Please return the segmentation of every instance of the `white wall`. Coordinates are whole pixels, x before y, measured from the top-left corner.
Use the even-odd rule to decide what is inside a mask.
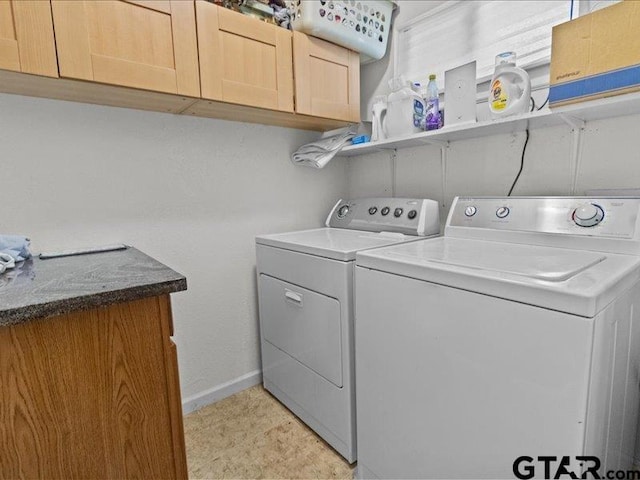
[[[349,191],[352,196],[382,195],[411,196],[422,196],[439,200],[443,206],[440,213],[445,217],[454,195],[506,195],[518,171],[525,134],[521,132],[453,142],[447,152],[445,192],[443,197],[440,148],[433,146],[417,147],[397,150],[394,182],[392,153],[381,152],[348,159],[347,173],[349,181]],[[583,147],[577,183],[577,194],[582,194],[587,190],[602,188],[640,188],[640,115],[588,122],[583,135]],[[513,195],[569,195],[573,176],[570,163],[572,136],[569,126],[531,130],[525,158],[525,167]]]
[[[345,163],[337,159],[322,171],[291,165],[288,156],[298,146],[317,137],[316,133],[296,130],[7,95],[0,95],[0,158],[3,180],[0,190],[0,233],[19,233],[31,236],[34,252],[122,242],[138,248],[185,275],[188,280],[188,291],[172,295],[183,398],[196,403],[199,394],[260,369],[256,298],[254,235],[319,226],[335,201],[346,192]]]
[[[393,76],[394,72],[394,42],[397,35],[396,30],[399,26],[402,26],[412,19],[443,3],[446,0],[396,0],[398,5],[393,18],[392,30],[389,36],[387,51],[387,55],[379,61],[365,65],[361,67],[361,118],[367,121],[371,121],[371,110],[373,99],[376,95],[386,95],[389,93],[388,82]],[[428,45],[425,45],[425,54],[428,54]]]
[[[506,195],[519,167],[524,133],[481,138],[453,143],[447,153],[448,158],[445,191],[442,189],[440,151],[439,147],[429,146],[398,150],[395,169],[389,153],[376,153],[348,160],[349,193],[354,196],[391,194],[413,196],[427,196],[441,200],[444,214],[455,195]],[[639,139],[636,132],[640,123],[640,115],[588,123],[584,133],[583,152],[577,185],[578,193],[597,188],[609,188],[640,187]],[[570,195],[572,179],[570,159],[572,136],[569,126],[532,131],[526,154],[525,169],[513,195]],[[442,0],[399,0],[387,57],[378,62],[363,66],[361,71],[362,91],[362,117],[370,119],[370,106],[373,95],[388,94],[387,80],[393,76],[394,31],[410,20],[440,5]],[[535,84],[548,83],[548,66],[541,66],[530,71]],[[478,105],[478,118],[483,120],[489,117],[488,104],[484,101]],[[549,89],[542,88],[534,93],[537,105],[542,105]],[[597,2],[584,2],[585,13]],[[488,90],[488,85],[479,85],[479,92]],[[425,44],[425,56],[430,52]]]

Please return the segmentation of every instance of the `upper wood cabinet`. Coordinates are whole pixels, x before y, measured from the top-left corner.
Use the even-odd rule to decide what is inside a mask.
[[[344,48],[314,37],[310,37],[299,32],[293,32],[294,72],[296,96],[296,112],[307,115],[356,122],[360,122],[360,71],[359,54]]]
[[[49,2],[38,0],[0,0],[0,69],[12,70],[26,73],[56,77],[58,73],[51,9]]]
[[[198,0],[196,6],[197,28],[200,64],[202,97],[208,99],[253,106],[275,110],[293,112],[294,106],[292,48],[292,35],[288,30],[262,22],[204,1]]]
[[[195,12],[193,2],[180,0],[150,0],[146,1],[122,0],[87,1],[75,0],[52,0],[53,15],[60,72],[61,77],[86,80],[196,97],[200,97],[197,42],[195,27]]]
[[[185,114],[314,130],[328,130],[359,121],[359,57],[357,53],[322,40],[275,26],[201,0],[0,0],[0,92]]]

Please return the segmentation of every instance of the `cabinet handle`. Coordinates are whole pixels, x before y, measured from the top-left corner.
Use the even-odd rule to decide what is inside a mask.
[[[294,303],[299,306],[302,306],[303,302],[303,295],[299,293],[292,291],[288,289],[285,289],[285,298],[286,300]]]

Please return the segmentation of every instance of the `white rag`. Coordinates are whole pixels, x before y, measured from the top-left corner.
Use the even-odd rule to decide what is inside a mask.
[[[29,249],[30,241],[27,237],[19,235],[6,235],[0,234],[0,253],[4,253],[10,255],[17,262],[22,261],[31,257],[31,254]]]
[[[357,130],[357,125],[344,130],[343,128],[340,133],[322,138],[320,140],[304,145],[291,155],[291,159],[294,164],[308,166],[320,169],[324,167],[345,145],[349,144],[351,140],[356,134]]]

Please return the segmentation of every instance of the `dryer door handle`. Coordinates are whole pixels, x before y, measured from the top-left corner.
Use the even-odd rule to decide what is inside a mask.
[[[300,293],[298,293],[288,289],[285,289],[285,298],[286,300],[295,304],[299,306],[302,306],[303,302],[303,295]]]

